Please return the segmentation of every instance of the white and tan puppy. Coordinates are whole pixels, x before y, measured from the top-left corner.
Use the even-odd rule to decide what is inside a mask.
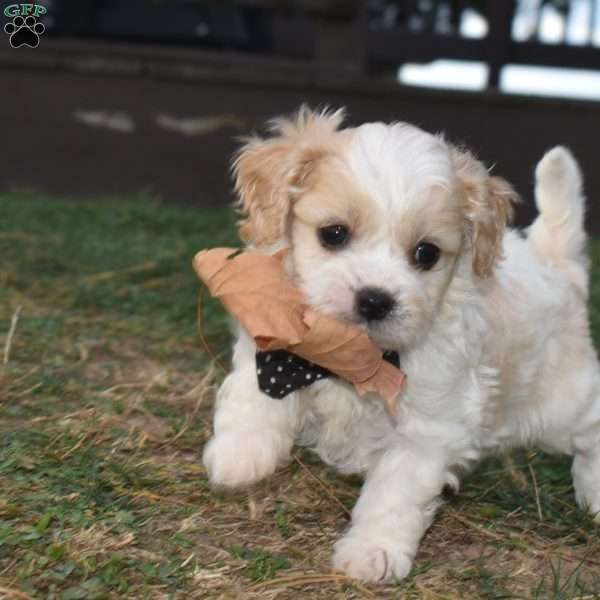
[[[573,477],[578,503],[597,516],[600,512],[600,369],[590,336],[587,310],[588,274],[581,175],[572,154],[560,146],[547,153],[537,167],[536,201],[540,214],[525,235],[505,228],[515,194],[507,182],[493,175],[469,153],[411,125],[372,123],[341,130],[342,111],[315,113],[303,108],[294,120],[275,120],[270,139],[253,139],[243,147],[233,166],[243,219],[239,233],[252,249],[269,254],[289,246],[288,272],[314,308],[363,327],[382,350],[398,350],[408,383],[397,400],[397,419],[391,418],[378,398],[360,399],[348,383],[328,378],[277,401],[259,391],[257,381],[254,343],[240,330],[234,351],[232,371],[218,392],[213,437],[204,450],[204,461],[213,485],[244,486],[270,475],[289,459],[293,443],[309,444],[328,463],[344,473],[364,473],[365,485],[353,511],[351,528],[334,546],[333,567],[367,582],[407,576],[420,540],[432,520],[444,485],[458,487],[458,474],[490,450],[524,444],[573,455]]]

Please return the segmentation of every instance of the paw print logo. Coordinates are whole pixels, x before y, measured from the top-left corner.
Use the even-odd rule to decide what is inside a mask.
[[[39,36],[44,33],[45,29],[44,25],[38,21],[32,14],[24,18],[21,16],[15,16],[12,21],[5,25],[4,30],[10,37],[10,43],[13,48],[18,48],[22,46],[27,46],[31,48],[36,48],[39,44]]]

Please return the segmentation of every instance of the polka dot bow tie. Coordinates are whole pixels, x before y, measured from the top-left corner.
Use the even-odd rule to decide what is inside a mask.
[[[328,370],[285,350],[278,350],[274,351],[256,351],[256,370],[258,379],[259,389],[264,393],[275,399],[280,399],[292,392],[304,388],[321,379],[337,376]],[[383,359],[399,368],[400,364],[398,352],[386,350],[383,354]]]

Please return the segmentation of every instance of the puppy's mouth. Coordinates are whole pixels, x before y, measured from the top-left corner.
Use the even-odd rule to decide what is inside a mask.
[[[393,325],[394,319],[393,315],[386,319],[379,321],[369,321],[354,314],[350,316],[337,316],[342,320],[357,328],[364,330],[372,341],[379,347],[387,360],[399,369],[399,355],[402,351],[403,345],[396,332],[393,331]]]
[[[389,329],[385,329],[383,324],[379,324],[377,327],[369,326],[365,329],[371,340],[383,351],[401,351],[403,346],[402,341],[398,338],[398,334]]]
[[[369,319],[358,313],[355,306],[341,309],[341,311],[339,306],[334,306],[332,302],[326,305],[314,306],[315,310],[328,314],[354,327],[361,329],[367,333],[370,338],[382,351],[389,350],[401,350],[402,345],[401,334],[402,324],[408,315],[402,310],[401,306],[397,305],[384,317],[380,319]]]
[[[382,320],[368,320],[353,312],[349,314],[337,314],[338,318],[357,328],[364,330],[372,341],[383,351],[401,351],[403,344],[398,332],[401,323],[406,316],[398,311],[394,311]]]

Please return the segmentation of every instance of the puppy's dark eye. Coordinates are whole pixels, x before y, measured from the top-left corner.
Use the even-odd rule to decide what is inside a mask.
[[[413,258],[414,264],[419,268],[423,270],[430,270],[438,261],[441,253],[439,247],[430,243],[424,242],[421,243],[415,248]]]
[[[322,245],[328,248],[339,248],[346,244],[350,236],[350,232],[348,226],[338,224],[323,227],[318,230],[319,237]]]

